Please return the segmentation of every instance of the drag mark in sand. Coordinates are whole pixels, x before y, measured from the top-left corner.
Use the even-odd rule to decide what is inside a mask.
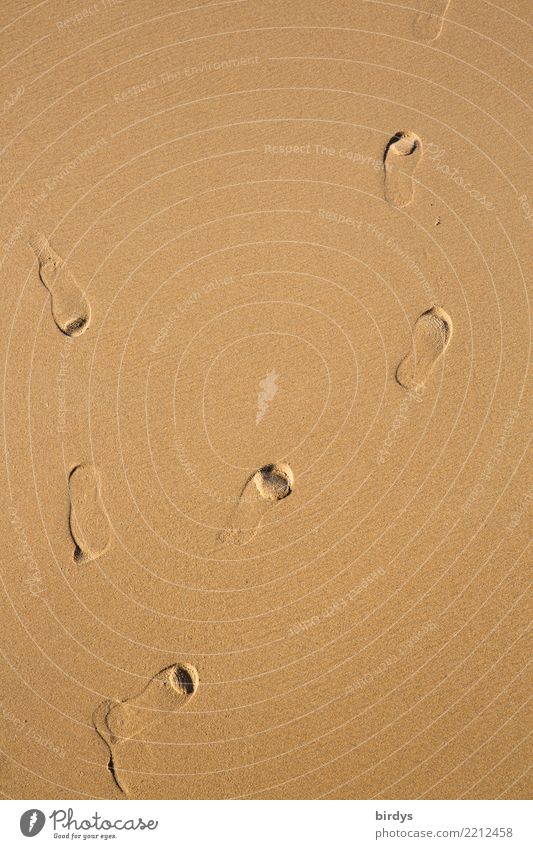
[[[450,317],[441,307],[433,307],[420,315],[416,322],[413,331],[413,348],[400,363],[396,372],[396,381],[405,388],[411,390],[423,385],[433,369],[437,361],[444,353],[450,341],[452,333],[452,322]]]
[[[400,208],[405,207],[412,201],[414,194],[413,176],[422,152],[421,141],[415,133],[399,131],[389,140],[385,148],[383,159],[384,170],[385,174],[384,181],[385,199],[391,205]]]
[[[96,470],[93,466],[83,464],[75,467],[71,472],[69,478],[70,513],[69,518],[70,532],[75,545],[74,560],[79,563],[88,563],[100,556],[108,546],[110,537],[109,525],[101,503],[99,482]]]
[[[52,315],[57,326],[64,334],[71,337],[80,335],[86,330],[90,321],[90,306],[72,274],[63,260],[52,248],[46,238],[41,233],[35,233],[30,240],[30,244],[38,258],[40,279],[51,295],[51,307]]]
[[[221,542],[242,545],[249,543],[256,535],[263,519],[268,510],[291,493],[294,481],[293,473],[289,466],[284,463],[264,465],[248,478],[239,496],[238,502],[232,514],[229,525],[223,530],[219,537]]]
[[[256,418],[256,426],[260,423],[268,411],[269,405],[277,393],[279,388],[277,383],[278,375],[274,368],[267,373],[267,374],[260,383],[260,389],[258,395],[258,402]]]
[[[415,19],[413,29],[415,34],[420,40],[427,41],[433,41],[440,35],[449,4],[449,0],[420,0],[418,13]]]
[[[198,689],[199,681],[198,671],[192,666],[187,664],[173,664],[157,673],[139,694],[126,701],[104,701],[96,709],[93,715],[93,726],[108,747],[110,754],[108,767],[116,784],[123,793],[127,795],[128,791],[126,783],[119,773],[124,759],[120,757],[125,751],[124,747],[127,742],[135,738],[146,728],[164,720],[167,714],[175,712],[183,707],[192,697]]]

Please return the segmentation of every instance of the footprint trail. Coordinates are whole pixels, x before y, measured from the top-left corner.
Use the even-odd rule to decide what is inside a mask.
[[[413,30],[415,34],[420,40],[429,41],[433,41],[440,35],[449,4],[449,0],[421,0],[418,13],[415,19]]]
[[[452,322],[450,317],[441,307],[433,307],[418,318],[413,329],[413,348],[400,363],[396,372],[396,381],[406,389],[414,389],[418,386],[424,384],[434,367],[437,361],[444,353],[450,341],[452,333]]]
[[[40,279],[50,293],[52,315],[57,326],[65,335],[73,337],[82,334],[88,326],[90,321],[90,307],[85,297],[64,261],[51,247],[47,239],[41,233],[37,233],[32,236],[30,243],[38,259]]]
[[[292,491],[294,480],[292,471],[288,465],[284,463],[265,465],[252,474],[246,482],[240,494],[237,505],[231,516],[230,523],[219,536],[220,542],[238,545],[248,544],[256,535],[262,521],[267,512],[278,502],[288,496]]]
[[[415,133],[399,131],[389,141],[386,146],[383,159],[385,176],[384,180],[385,198],[389,204],[399,208],[405,207],[412,201],[414,194],[414,185],[413,176],[421,155],[421,141]]]
[[[147,727],[164,721],[166,715],[182,708],[192,697],[198,689],[199,681],[197,670],[189,664],[173,664],[157,673],[139,694],[124,702],[104,701],[98,706],[93,715],[93,726],[108,747],[110,755],[108,767],[119,789],[124,793],[128,793],[127,783],[120,773],[128,770],[123,766],[127,761],[127,742],[135,738]]]
[[[100,556],[108,546],[110,538],[109,525],[101,503],[99,482],[96,470],[93,466],[82,464],[72,470],[69,477],[70,512],[69,519],[70,532],[75,545],[74,560],[80,563],[88,563]]]

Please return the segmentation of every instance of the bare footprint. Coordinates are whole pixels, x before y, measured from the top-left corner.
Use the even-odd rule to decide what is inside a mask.
[[[444,353],[450,341],[452,333],[452,322],[450,317],[441,307],[434,307],[423,313],[416,321],[413,332],[413,347],[411,351],[400,363],[396,372],[396,381],[408,390],[424,384],[440,356]]]
[[[426,41],[432,41],[440,35],[449,4],[449,0],[419,0],[419,10],[415,20],[413,29],[416,36],[420,39]]]
[[[240,494],[237,505],[231,517],[229,526],[224,529],[219,537],[221,542],[239,545],[247,544],[255,537],[265,514],[272,506],[289,495],[292,491],[294,480],[292,471],[288,465],[284,463],[265,465],[251,475],[246,482]]]
[[[30,243],[34,250],[38,259],[40,279],[51,294],[51,309],[54,320],[59,329],[67,336],[77,336],[84,332],[90,321],[90,307],[75,279],[62,259],[51,247],[47,239],[41,233],[37,233],[32,236]]]
[[[93,466],[83,464],[75,467],[71,472],[69,478],[70,511],[69,520],[70,532],[75,545],[74,558],[77,562],[86,563],[95,559],[103,553],[109,544],[110,536],[109,525],[101,504],[99,482],[96,470]]]
[[[385,198],[389,204],[399,208],[405,207],[412,201],[414,193],[413,175],[421,155],[422,150],[420,138],[414,133],[399,131],[389,141],[386,146],[383,159],[385,176],[384,180],[385,192]]]
[[[121,756],[128,741],[136,737],[146,728],[164,720],[167,714],[176,712],[191,698],[198,689],[199,679],[197,671],[193,666],[186,664],[173,664],[157,673],[139,694],[124,702],[104,701],[96,709],[93,715],[93,725],[108,747],[110,754],[109,769],[117,785],[123,793],[128,794],[127,784],[120,774]]]

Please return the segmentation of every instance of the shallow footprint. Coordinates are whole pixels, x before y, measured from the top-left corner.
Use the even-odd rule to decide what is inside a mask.
[[[96,730],[107,745],[110,753],[109,768],[117,785],[123,793],[128,793],[127,784],[120,774],[121,753],[126,743],[139,734],[148,726],[163,721],[166,714],[179,710],[194,694],[198,689],[199,681],[197,670],[189,664],[173,664],[157,673],[139,694],[123,702],[104,701],[98,706],[93,715],[93,723]]]
[[[385,189],[385,198],[391,205],[401,208],[407,205],[412,201],[414,193],[413,175],[421,155],[421,141],[415,133],[399,131],[389,140],[386,146],[383,159],[385,175],[384,181]]]
[[[426,41],[431,41],[435,39],[440,35],[449,3],[449,0],[420,0],[418,13],[415,20],[413,29],[416,36],[420,39]]]
[[[452,333],[452,324],[450,316],[440,307],[433,307],[421,315],[416,322],[413,331],[413,347],[411,351],[400,363],[396,372],[396,379],[398,383],[407,389],[413,389],[425,382],[439,358],[445,351],[450,341]]]
[[[239,545],[247,544],[254,538],[267,511],[275,504],[289,495],[292,491],[294,480],[292,471],[288,465],[284,463],[265,465],[251,475],[246,482],[240,494],[237,505],[231,517],[230,524],[222,532],[219,537],[221,542]]]
[[[69,518],[70,532],[75,545],[74,556],[75,562],[86,563],[94,560],[103,553],[109,544],[110,536],[109,524],[102,507],[100,496],[100,490],[97,472],[93,466],[83,464],[75,467],[71,472],[69,478],[70,513]]]
[[[38,259],[40,279],[51,294],[51,309],[54,320],[59,329],[67,336],[77,336],[84,332],[90,322],[90,307],[78,284],[61,257],[52,249],[47,239],[41,233],[37,233],[32,236],[30,243],[34,250]]]

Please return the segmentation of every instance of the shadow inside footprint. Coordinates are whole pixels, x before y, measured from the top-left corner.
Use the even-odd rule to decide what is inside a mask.
[[[38,259],[40,279],[50,293],[52,315],[57,326],[64,334],[71,337],[81,335],[87,327],[90,321],[90,306],[72,274],[63,260],[52,248],[46,238],[41,233],[37,233],[32,236],[30,243]]]
[[[79,563],[86,563],[96,559],[105,551],[109,544],[110,534],[109,524],[101,503],[99,482],[96,470],[92,465],[83,464],[76,466],[71,472],[68,480],[70,503],[69,526],[74,545],[74,560]]]
[[[427,41],[432,41],[440,35],[449,3],[449,0],[422,0],[419,4],[419,10],[416,16],[413,29],[415,34],[420,40]]]
[[[264,516],[273,505],[291,494],[294,481],[292,470],[285,462],[277,464],[268,464],[260,468],[250,475],[240,493],[237,505],[232,514],[228,525],[219,536],[220,542],[238,545],[248,544],[256,535]]]
[[[163,721],[167,714],[176,712],[186,704],[198,689],[199,681],[197,670],[189,664],[173,664],[157,673],[139,694],[124,702],[105,701],[100,704],[93,713],[93,726],[109,748],[109,759],[108,768],[116,784],[123,794],[128,795],[127,781],[123,774],[129,770],[123,766],[127,759],[126,747],[128,742],[135,738],[146,728]]]
[[[450,341],[452,333],[452,322],[450,317],[441,307],[433,307],[420,315],[416,322],[413,331],[413,348],[399,364],[396,373],[396,381],[405,388],[410,390],[424,384],[439,358],[443,355]]]
[[[412,201],[414,194],[413,175],[421,155],[421,141],[415,133],[399,131],[392,136],[386,145],[383,157],[384,171],[384,188],[385,198],[388,203],[399,208],[405,207]]]

